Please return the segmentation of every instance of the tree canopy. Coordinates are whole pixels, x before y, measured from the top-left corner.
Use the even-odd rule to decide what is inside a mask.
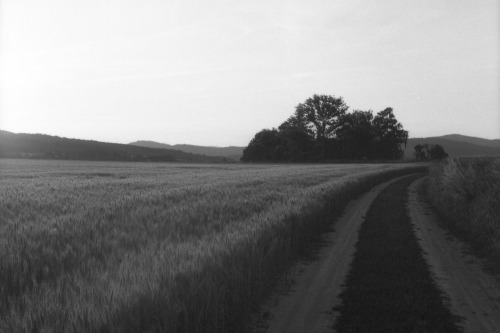
[[[277,128],[263,130],[257,133],[243,153],[242,161],[255,162],[309,162],[333,160],[401,159],[408,137],[408,132],[404,130],[403,125],[397,121],[392,108],[389,107],[379,112],[374,116],[371,110],[366,111],[358,110],[348,113],[349,108],[341,97],[325,95],[315,95],[304,102],[297,105],[293,114]]]
[[[321,140],[335,137],[337,129],[341,127],[342,123],[342,118],[348,109],[348,107],[343,100],[342,97],[337,98],[333,96],[323,95],[313,95],[313,98],[308,98],[305,102],[298,105],[294,115],[298,121],[303,122],[303,126],[308,129],[309,132],[313,134],[316,140]]]
[[[406,145],[408,137],[408,132],[404,130],[402,124],[398,122],[393,113],[393,109],[389,107],[378,113],[373,120],[373,128],[375,132],[375,149],[379,158],[394,159],[399,159],[403,156],[404,150],[401,145]]]

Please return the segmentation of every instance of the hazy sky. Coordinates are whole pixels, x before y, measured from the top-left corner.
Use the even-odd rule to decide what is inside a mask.
[[[294,112],[295,106],[314,94],[342,96],[351,109],[379,111],[390,105],[412,138],[457,133],[488,138],[500,138],[500,0],[408,0],[347,1],[324,0],[280,1],[98,0],[0,0],[0,81],[0,129],[16,132],[48,134],[76,138],[123,143],[139,140],[150,140],[173,144],[182,143],[223,146],[234,145],[245,146],[258,130],[278,126]]]

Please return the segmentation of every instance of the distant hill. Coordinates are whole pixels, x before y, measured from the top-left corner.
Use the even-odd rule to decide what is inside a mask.
[[[441,138],[451,140],[453,141],[464,142],[481,146],[484,146],[496,148],[500,147],[500,139],[491,140],[487,139],[479,138],[475,137],[465,136],[457,134],[449,134],[451,135],[447,135],[441,136]]]
[[[444,149],[451,157],[470,156],[500,156],[500,140],[491,140],[473,137],[464,136],[457,134],[450,134],[452,135],[447,135],[435,137],[419,138],[411,138],[408,140],[407,147],[405,151],[405,159],[414,159],[414,145],[428,143],[441,145]]]
[[[159,148],[174,149],[194,154],[200,154],[210,156],[221,156],[232,159],[238,161],[243,154],[243,149],[246,147],[237,147],[233,146],[227,147],[211,147],[201,146],[182,144],[172,145],[150,141],[138,141],[130,143],[130,145],[153,148]]]
[[[141,147],[124,144],[109,143],[96,141],[64,138],[40,134],[18,134],[0,130],[0,157],[7,158],[27,158],[50,159],[83,160],[124,161],[147,161],[170,162],[207,163],[223,163],[228,161],[227,157],[219,156],[209,156],[187,153],[179,150]]]

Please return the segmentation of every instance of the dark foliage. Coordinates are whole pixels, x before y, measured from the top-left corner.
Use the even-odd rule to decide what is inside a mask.
[[[348,107],[341,97],[322,95],[315,95],[296,107],[295,113],[276,129],[269,130],[265,129],[256,134],[244,151],[241,160],[245,162],[310,162],[339,160],[396,159],[402,158],[404,150],[408,137],[408,133],[396,119],[391,108],[387,108],[374,116],[372,111],[363,111],[357,110],[348,114]]]
[[[376,153],[378,158],[395,159],[399,159],[403,157],[404,150],[402,147],[403,143],[405,146],[408,139],[408,132],[404,130],[402,124],[398,122],[393,113],[393,108],[387,108],[380,112],[374,117],[373,126],[375,137],[374,144]]]
[[[284,150],[284,142],[279,132],[275,129],[270,130],[264,129],[256,134],[250,143],[248,147],[244,149],[242,161],[276,161],[281,160]]]
[[[424,143],[426,144],[419,144],[415,145],[414,149],[415,151],[415,157],[416,159],[421,161],[430,160],[441,160],[447,157],[448,157],[448,155],[445,151],[443,147],[440,145],[436,145],[430,144]]]
[[[338,134],[341,150],[341,156],[357,159],[365,159],[375,157],[373,151],[374,147],[375,135],[373,127],[373,115],[371,111],[363,111],[357,110],[352,113],[345,115],[343,119],[343,125]]]

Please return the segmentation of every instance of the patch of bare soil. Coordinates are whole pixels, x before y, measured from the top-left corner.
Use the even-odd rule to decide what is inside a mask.
[[[412,184],[409,189],[409,201],[408,206],[409,214],[414,225],[419,242],[425,253],[425,258],[430,266],[433,277],[440,288],[449,298],[447,302],[453,314],[460,316],[463,320],[459,325],[467,332],[500,332],[500,283],[498,279],[486,272],[482,260],[471,254],[466,245],[450,235],[438,225],[437,218],[423,198],[418,193],[419,186],[423,186],[423,180],[421,179]]]
[[[366,213],[375,197],[379,194],[381,190],[403,177],[399,177],[375,187],[358,199],[349,203],[343,214],[334,224],[335,231],[325,234],[325,245],[320,251],[317,258],[314,262],[301,262],[292,268],[288,278],[293,280],[292,287],[284,294],[277,293],[271,297],[260,312],[260,319],[254,325],[254,332],[285,332],[290,333],[297,332],[304,333],[331,332],[333,323],[337,314],[331,309],[340,304],[339,295],[353,257],[358,236],[358,231]]]

